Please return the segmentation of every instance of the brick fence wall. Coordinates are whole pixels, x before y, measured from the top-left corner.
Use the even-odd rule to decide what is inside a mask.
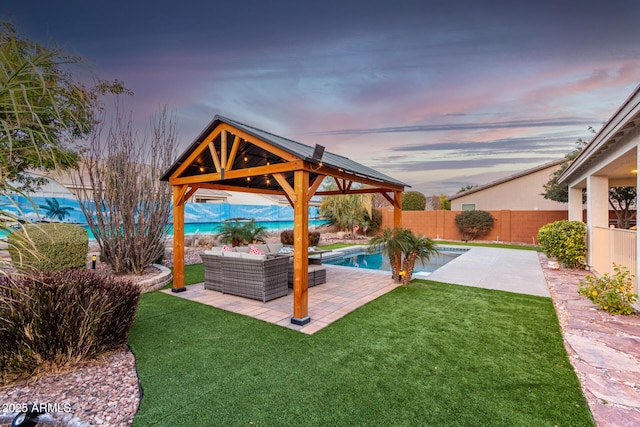
[[[502,210],[498,211],[488,211],[495,219],[494,226],[487,236],[483,237],[482,240],[495,240],[504,242],[537,244],[537,234],[540,227],[551,222],[568,219],[568,211],[523,211]],[[455,217],[460,211],[402,211],[402,227],[411,229],[415,234],[420,233],[427,237],[454,240],[461,240],[461,236],[455,224]],[[393,225],[393,209],[381,209],[382,215],[382,228]]]

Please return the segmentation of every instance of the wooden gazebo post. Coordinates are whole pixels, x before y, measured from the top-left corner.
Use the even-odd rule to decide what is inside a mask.
[[[394,191],[393,205],[394,209],[394,228],[401,227],[402,223],[402,191]],[[402,270],[402,255],[398,254],[396,258],[396,265],[399,267],[398,270]]]
[[[394,227],[400,227],[402,224],[402,192],[400,191],[394,191],[394,201],[393,205],[394,209]]]
[[[296,170],[294,173],[294,189],[295,193],[294,208],[294,271],[293,296],[294,312],[290,322],[297,325],[305,325],[311,321],[308,311],[308,208],[308,202],[307,193],[309,189],[309,172],[302,170]]]
[[[181,292],[186,291],[184,284],[184,208],[186,185],[173,186],[173,247],[174,251],[173,256],[174,259],[173,282],[172,292]]]

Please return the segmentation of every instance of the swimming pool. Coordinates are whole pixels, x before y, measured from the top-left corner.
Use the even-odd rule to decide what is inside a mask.
[[[368,253],[367,247],[361,246],[351,248],[346,248],[339,250],[333,251],[332,254],[336,252],[343,252],[342,256],[323,257],[323,264],[328,264],[359,268],[363,268],[376,270],[391,271],[388,256],[380,252],[376,253]],[[438,247],[440,253],[431,257],[429,261],[423,264],[417,259],[413,273],[430,273],[449,262],[468,250],[467,248]]]

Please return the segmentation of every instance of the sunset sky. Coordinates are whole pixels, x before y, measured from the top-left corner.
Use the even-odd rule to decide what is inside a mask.
[[[640,4],[637,0],[581,1],[383,1],[379,0],[269,1],[111,1],[107,2],[22,0],[2,3],[0,19],[11,22],[19,33],[48,46],[54,42],[69,53],[83,56],[101,79],[121,79],[136,94],[126,102],[141,128],[147,124],[152,113],[165,104],[178,115],[181,152],[217,113],[309,145],[317,144],[401,180],[427,195],[452,194],[467,184],[483,184],[559,158],[574,148],[577,138],[591,139],[590,126],[598,130],[640,82]]]

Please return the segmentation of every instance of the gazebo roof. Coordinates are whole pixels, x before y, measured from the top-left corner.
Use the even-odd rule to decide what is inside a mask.
[[[320,159],[313,159],[315,147],[304,144],[222,116],[216,115],[213,119],[188,148],[182,153],[178,159],[162,176],[161,180],[168,181],[173,174],[187,161],[194,151],[201,147],[204,141],[212,135],[219,126],[226,124],[227,133],[240,138],[236,155],[230,169],[244,169],[277,164],[290,161],[294,158],[317,165],[317,173],[310,173],[311,181],[318,175],[338,176],[347,179],[375,186],[398,188],[409,187],[409,185],[338,154],[325,151]],[[206,151],[191,161],[180,175],[182,177],[193,176],[218,171],[211,156]],[[248,181],[244,178],[234,178],[217,180],[218,184],[233,187],[258,190],[274,190],[269,180],[259,178]],[[214,147],[220,147],[221,134],[217,134],[212,140]],[[271,147],[257,146],[253,138],[265,143]],[[290,184],[294,183],[291,172],[290,176],[285,175]],[[287,154],[292,157],[283,160],[283,154]],[[330,169],[334,173],[327,173]]]

